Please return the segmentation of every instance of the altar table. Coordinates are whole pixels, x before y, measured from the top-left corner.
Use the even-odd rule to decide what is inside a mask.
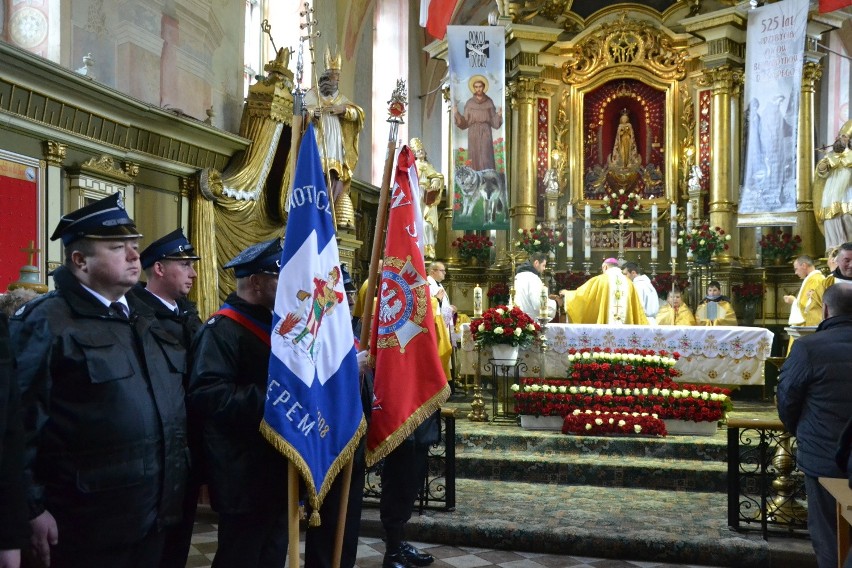
[[[546,327],[547,349],[545,353],[544,375],[548,377],[567,377],[567,351],[572,348],[579,349],[584,347],[649,349],[657,351],[663,350],[681,354],[675,368],[683,373],[677,382],[728,385],[764,385],[764,363],[769,358],[774,334],[765,328],[732,326],[707,327],[703,326],[664,326],[561,324],[550,323]],[[461,373],[471,375],[475,373],[477,355],[468,324],[462,324],[461,346],[457,353]],[[519,358],[526,368],[522,376],[541,376],[541,355],[538,344],[534,343],[530,349],[521,351]],[[490,347],[484,347],[481,353],[482,376],[490,376],[491,372],[488,362],[491,357]]]

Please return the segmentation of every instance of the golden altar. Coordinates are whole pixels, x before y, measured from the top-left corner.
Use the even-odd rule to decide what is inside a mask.
[[[545,336],[547,341],[542,371],[542,353],[538,344],[520,352],[520,359],[526,366],[525,376],[565,377],[567,373],[567,354],[570,349],[591,348],[628,348],[675,352],[681,355],[675,367],[683,374],[678,382],[726,385],[764,385],[764,363],[770,355],[774,334],[765,328],[734,326],[703,327],[695,326],[613,326],[582,324],[550,324],[545,327]],[[456,353],[462,375],[475,375],[477,354],[467,323],[462,328],[460,349]],[[491,373],[486,367],[491,356],[490,347],[483,347],[480,360],[483,377]]]

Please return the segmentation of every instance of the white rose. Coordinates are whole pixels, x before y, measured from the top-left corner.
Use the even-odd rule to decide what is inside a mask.
[[[535,240],[534,240],[533,244],[536,245],[540,245],[541,243],[541,241],[537,239]]]
[[[700,398],[701,394],[699,391],[695,390],[694,390],[690,392],[690,395],[694,398]]]
[[[558,247],[564,247],[565,243],[562,241],[561,240],[558,244]]]
[[[533,392],[538,392],[541,390],[541,386],[537,384],[533,384],[531,388],[532,388]]]
[[[577,415],[581,414],[581,410],[580,409],[576,409],[571,413],[576,416]]]
[[[732,236],[730,234],[726,234],[724,240],[729,241],[727,240],[731,240]]]
[[[504,333],[504,329],[500,326],[496,327],[493,331],[496,335],[501,335]]]
[[[668,397],[670,394],[670,390],[668,389],[663,389],[660,391],[663,397]]]
[[[520,388],[521,387],[517,384],[512,384],[511,386],[511,390],[515,392],[518,392]]]
[[[681,397],[681,391],[677,391],[677,390],[672,392],[672,397],[676,399],[682,398]]]
[[[705,392],[702,392],[701,395],[702,400],[708,400],[709,398],[709,393]]]
[[[716,393],[711,393],[710,396],[710,400],[713,401],[718,401],[719,399],[719,395]]]
[[[625,192],[624,189],[620,189],[618,192],[619,195],[624,195]]]
[[[590,423],[586,423],[588,424],[585,424],[585,430],[587,430],[587,431],[592,429],[592,425]]]
[[[626,426],[626,421],[622,420],[619,420],[618,425],[618,426],[623,428],[624,427]]]
[[[599,426],[603,424],[603,420],[599,418],[597,418],[594,420],[595,424]]]
[[[577,394],[578,390],[579,389],[575,386],[571,386],[568,391],[572,394]]]
[[[540,231],[542,228],[542,226],[543,225],[539,224],[535,227],[537,228],[535,229]]]
[[[498,308],[494,311],[497,311],[495,312],[501,316],[503,316],[505,312],[502,308]]]
[[[634,424],[634,430],[637,434],[641,433],[642,428],[640,425],[636,424],[635,426]]]
[[[620,388],[616,388],[615,393],[620,396],[621,394],[622,396],[623,392],[622,388],[618,387]]]
[[[677,240],[677,244],[679,245],[683,245],[683,240],[682,238],[678,238]]]
[[[477,331],[482,332],[484,332],[486,328],[485,327],[484,323],[482,324],[481,324],[477,327]]]
[[[607,213],[611,213],[612,210],[610,206],[606,206],[606,211]]]
[[[621,207],[622,210],[627,210],[628,208],[627,204],[622,204]]]
[[[604,393],[603,389],[598,389],[594,392],[598,395],[596,396],[603,396],[604,394]]]
[[[523,234],[523,229],[521,228],[518,229],[518,234]]]
[[[523,332],[524,331],[520,328],[515,328],[513,332],[513,333],[516,337],[520,337]]]
[[[649,392],[647,387],[643,387],[641,390],[641,394],[644,396],[646,396],[650,393]]]
[[[533,331],[535,330],[535,326],[531,323],[526,325],[526,330],[529,331]]]
[[[609,418],[608,420],[608,424],[612,425],[615,422],[613,418]]]
[[[591,356],[589,352],[583,352],[582,354],[582,358],[584,359],[588,359],[592,357]]]
[[[558,390],[560,394],[564,394],[567,393],[568,389],[566,386],[563,385],[558,387]]]
[[[653,396],[657,396],[660,394],[660,390],[658,388],[654,387],[651,391],[651,393]]]
[[[605,391],[605,395],[608,396],[612,396],[613,393],[611,389],[607,388]]]

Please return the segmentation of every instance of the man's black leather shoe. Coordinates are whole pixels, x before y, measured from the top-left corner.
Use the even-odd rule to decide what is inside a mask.
[[[386,552],[383,559],[382,568],[412,568],[413,565],[409,563],[400,550],[393,552],[395,553]]]
[[[407,542],[403,541],[400,545],[399,551],[411,565],[418,567],[428,566],[434,562],[434,557],[427,553],[422,552]]]

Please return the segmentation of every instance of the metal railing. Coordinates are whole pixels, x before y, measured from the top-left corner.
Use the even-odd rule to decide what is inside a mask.
[[[441,409],[440,418],[441,435],[439,442],[429,447],[427,462],[427,473],[418,497],[419,512],[422,513],[424,509],[454,510],[456,505],[455,419],[454,409]],[[364,492],[364,505],[378,505],[381,498],[381,479],[383,460],[367,469]]]
[[[795,465],[796,439],[787,432],[779,419],[747,419],[729,418],[727,423],[728,439],[727,446],[728,460],[728,525],[735,530],[760,530],[765,540],[771,534],[803,535],[802,530],[807,530],[807,510],[805,504],[804,476]]]

